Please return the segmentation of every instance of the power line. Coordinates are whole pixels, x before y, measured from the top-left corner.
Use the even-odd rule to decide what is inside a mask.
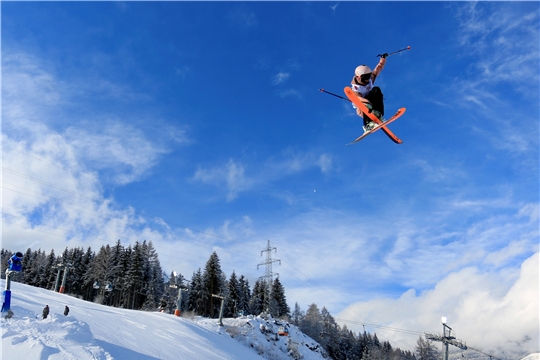
[[[500,358],[496,357],[492,355],[479,350],[474,348],[470,346],[468,346],[468,349],[471,350],[481,353],[487,356],[491,359],[492,358],[498,360],[503,360]]]
[[[424,334],[424,332],[422,332],[411,330],[397,328],[381,325],[370,323],[352,320],[337,318],[334,320],[339,321],[345,323],[349,323],[357,325],[362,325],[374,328],[378,328],[384,330],[403,333],[411,335],[420,336]]]

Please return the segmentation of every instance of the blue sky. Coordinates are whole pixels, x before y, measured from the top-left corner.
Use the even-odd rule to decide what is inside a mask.
[[[264,274],[262,251],[269,239],[277,249],[273,271],[278,272],[291,306],[297,301],[305,311],[310,303],[326,307],[351,329],[362,331],[361,323],[384,325],[391,329],[369,329],[398,347],[413,349],[418,337],[393,330],[438,331],[442,315],[469,346],[496,353],[539,351],[538,305],[539,101],[539,7],[534,2],[2,2],[2,246],[13,251],[29,248],[60,252],[66,247],[98,247],[120,239],[125,246],[137,240],[152,240],[166,272],[177,271],[189,278],[216,250],[227,276],[234,270],[254,281]],[[319,87],[342,95],[358,64],[377,65],[376,55],[408,47],[412,49],[390,57],[377,82],[384,94],[387,117],[401,106],[408,111],[390,127],[404,142],[396,146],[381,131],[352,146],[344,146],[362,133],[361,122],[348,102],[319,92]],[[498,323],[512,324],[500,330]]]

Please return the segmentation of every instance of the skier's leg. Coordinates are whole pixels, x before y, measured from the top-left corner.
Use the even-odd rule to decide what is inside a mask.
[[[384,114],[384,104],[383,95],[381,90],[379,87],[375,87],[364,97],[368,100],[369,100],[372,106],[372,110],[380,113],[380,118],[385,115]],[[377,115],[379,118],[378,114]]]
[[[371,122],[371,119],[358,108],[356,108],[356,111],[357,115],[363,119],[363,124],[364,126]]]

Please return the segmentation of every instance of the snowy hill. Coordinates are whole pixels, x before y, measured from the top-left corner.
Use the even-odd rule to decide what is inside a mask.
[[[540,360],[540,353],[535,353],[531,354],[522,359],[523,360]]]
[[[43,289],[13,282],[11,308],[15,315],[10,319],[1,318],[2,330],[2,359],[108,359],[191,359],[195,360],[218,359],[285,359],[300,358],[308,360],[323,359],[319,345],[292,325],[288,326],[289,336],[278,336],[277,331],[281,324],[273,319],[266,320],[259,317],[246,317],[235,319],[223,319],[224,326],[219,326],[216,319],[197,318],[189,319],[156,312],[146,312],[114,308],[85,301]],[[50,306],[50,316],[43,321],[41,315],[45,304]],[[62,314],[66,304],[71,309],[67,317]],[[5,280],[1,280],[0,286],[5,287]]]

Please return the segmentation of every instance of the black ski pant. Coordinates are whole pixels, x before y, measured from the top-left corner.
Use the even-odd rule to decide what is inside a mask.
[[[381,116],[385,115],[384,114],[384,106],[383,95],[381,89],[378,87],[373,87],[369,93],[363,98],[367,99],[370,102],[372,106],[372,110],[375,110],[381,113]],[[369,118],[364,118],[364,123],[371,121]]]

